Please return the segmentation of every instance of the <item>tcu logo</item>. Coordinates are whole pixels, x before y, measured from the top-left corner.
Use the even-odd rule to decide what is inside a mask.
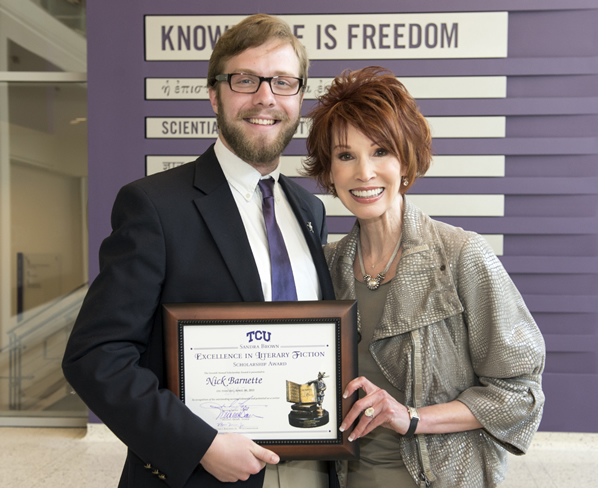
[[[270,332],[262,331],[251,331],[253,332],[249,332],[246,334],[249,338],[249,342],[253,342],[254,337],[256,341],[264,340],[264,341],[268,342],[270,341],[271,333]]]

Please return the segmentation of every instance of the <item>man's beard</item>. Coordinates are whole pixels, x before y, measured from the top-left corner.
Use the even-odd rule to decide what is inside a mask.
[[[300,121],[300,116],[294,123],[290,123],[287,128],[282,130],[274,141],[268,143],[265,137],[261,138],[257,136],[254,138],[249,138],[242,128],[230,123],[223,115],[224,111],[219,99],[218,101],[218,112],[216,115],[219,131],[223,138],[236,155],[244,161],[254,166],[265,166],[270,164],[280,156],[293,137]],[[289,123],[290,119],[285,113],[276,111],[275,113],[270,112],[269,115],[277,119],[277,124]],[[246,111],[238,114],[236,118],[239,121],[255,116],[259,116],[264,111]]]

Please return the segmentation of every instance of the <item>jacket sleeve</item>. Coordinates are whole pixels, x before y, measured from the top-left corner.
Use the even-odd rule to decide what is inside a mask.
[[[161,339],[156,343],[156,338],[162,335],[160,297],[166,270],[166,250],[161,222],[150,199],[141,187],[132,184],[123,188],[117,197],[112,214],[112,233],[102,244],[100,251],[100,273],[91,286],[69,340],[63,362],[64,375],[89,407],[143,462],[164,475],[167,486],[180,487],[189,478],[216,435],[216,431],[194,414],[172,393],[160,384],[157,371],[149,368],[150,357],[161,356]]]
[[[482,237],[472,233],[463,245],[456,269],[459,295],[464,307],[464,316],[468,331],[471,360],[480,385],[465,390],[457,399],[467,406],[489,434],[506,449],[514,454],[524,454],[528,448],[541,420],[544,402],[541,380],[545,359],[545,346],[541,333],[514,284],[498,259]]]

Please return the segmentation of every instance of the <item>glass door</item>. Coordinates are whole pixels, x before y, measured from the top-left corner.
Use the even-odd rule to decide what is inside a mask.
[[[61,362],[66,343],[87,288],[87,125],[85,37],[54,18],[38,4],[20,1],[4,1],[0,7],[0,425],[43,426],[74,426],[87,424],[88,409],[72,390],[62,375]]]

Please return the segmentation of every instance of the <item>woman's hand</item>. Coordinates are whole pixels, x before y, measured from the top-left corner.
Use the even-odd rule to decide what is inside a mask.
[[[360,388],[367,394],[355,403],[342,422],[340,430],[344,431],[358,419],[360,414],[373,407],[373,416],[362,415],[348,439],[351,442],[366,435],[379,426],[391,429],[402,435],[406,433],[410,424],[410,418],[406,407],[397,401],[385,390],[379,388],[366,378],[362,376],[351,381],[346,387],[343,397],[347,398]]]
[[[344,431],[356,421],[370,406],[373,410],[372,417],[363,414],[349,437],[349,442],[366,435],[374,429],[379,426],[391,429],[402,435],[407,432],[410,424],[410,419],[407,408],[392,397],[389,393],[375,385],[364,377],[358,377],[348,384],[343,395],[345,399],[361,388],[367,395],[358,400],[346,416],[341,425],[340,430]],[[433,405],[417,408],[420,418],[415,433],[422,434],[439,434],[465,431],[482,428],[482,424],[478,421],[466,405],[457,400],[446,403]]]

